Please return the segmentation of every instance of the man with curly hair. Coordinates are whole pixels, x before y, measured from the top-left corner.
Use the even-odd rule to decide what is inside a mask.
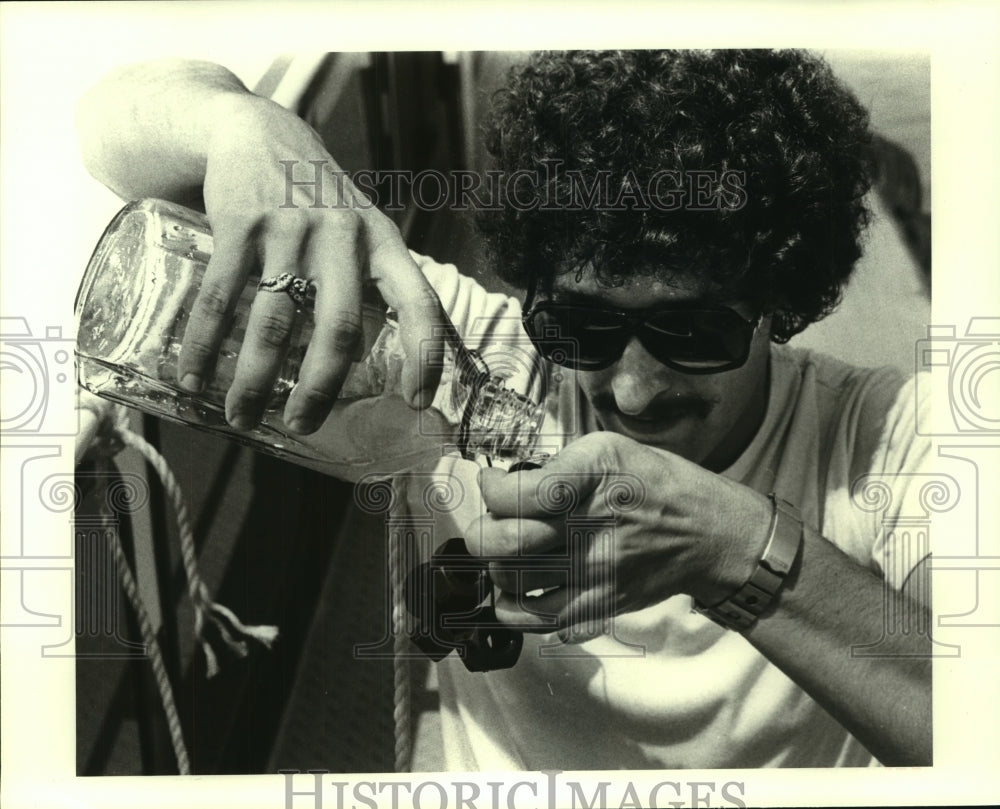
[[[439,665],[446,766],[454,770],[917,765],[931,763],[929,637],[895,629],[927,621],[928,597],[921,560],[902,533],[885,531],[893,515],[859,507],[853,493],[868,480],[887,481],[897,510],[910,494],[908,483],[929,454],[913,420],[924,416],[911,381],[890,370],[860,369],[782,344],[833,309],[860,253],[869,181],[867,115],[820,58],[802,52],[734,51],[536,53],[514,68],[496,99],[487,138],[499,172],[534,179],[507,186],[502,203],[479,222],[501,277],[527,291],[523,302],[488,293],[453,267],[410,255],[388,219],[363,205],[277,209],[271,202],[283,159],[332,161],[317,137],[298,118],[247,91],[225,70],[206,64],[172,63],[125,69],[95,89],[79,108],[84,157],[94,174],[124,197],[203,198],[217,244],[183,347],[182,384],[198,391],[219,344],[225,318],[252,267],[301,275],[317,285],[317,330],[284,416],[289,428],[307,434],[323,423],[358,342],[361,278],[369,274],[399,315],[408,361],[403,387],[415,406],[425,405],[437,382],[433,369],[417,367],[417,345],[440,320],[439,300],[458,326],[515,320],[548,363],[546,442],[559,452],[543,469],[479,474],[482,502],[456,511],[449,526],[490,562],[500,619],[527,632],[521,659],[511,670],[471,675],[453,655]],[[226,412],[234,427],[259,420],[294,311],[281,295],[258,294]],[[622,483],[631,486],[628,506],[617,510],[610,541],[599,526]],[[552,508],[540,494],[554,479],[570,490],[573,509]],[[442,470],[470,479],[461,461],[444,460]],[[568,556],[567,570],[552,569],[552,553]]]

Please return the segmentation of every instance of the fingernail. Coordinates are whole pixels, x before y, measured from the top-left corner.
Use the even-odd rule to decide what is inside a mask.
[[[571,630],[562,630],[557,633],[560,642],[566,645],[579,645],[591,639],[591,638],[583,634],[574,632]]]
[[[487,478],[492,472],[492,468],[482,468],[482,467],[478,470],[477,477],[477,485],[481,490]]]
[[[248,415],[241,413],[237,413],[230,416],[228,420],[231,426],[239,430],[249,430],[255,425]]]
[[[307,434],[315,431],[318,425],[313,420],[302,417],[296,417],[287,422],[287,427],[293,432],[301,434]]]
[[[408,403],[411,408],[418,409],[424,409],[432,404],[437,389],[437,385],[432,387],[418,389],[411,398]]]
[[[181,380],[181,386],[191,393],[199,393],[202,391],[204,383],[201,377],[194,373],[187,373]]]

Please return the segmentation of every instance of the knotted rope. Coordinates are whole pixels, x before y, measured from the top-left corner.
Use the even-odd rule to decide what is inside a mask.
[[[212,677],[219,672],[218,655],[204,632],[207,625],[212,625],[226,646],[240,657],[246,657],[249,651],[247,640],[252,638],[270,649],[280,631],[274,626],[245,624],[228,608],[213,601],[198,570],[193,533],[183,492],[167,462],[152,445],[129,428],[125,408],[117,406],[112,409],[113,417],[107,418],[102,426],[98,444],[111,449],[104,452],[104,463],[110,464],[110,457],[122,446],[131,447],[138,451],[155,471],[174,508],[179,535],[181,556],[188,584],[188,590],[195,612],[195,636],[205,654],[207,676]],[[124,554],[117,531],[110,530],[111,513],[105,496],[101,512],[123,589],[137,615],[140,631],[149,655],[166,717],[180,774],[190,774],[190,765],[172,689],[155,632],[133,574]]]

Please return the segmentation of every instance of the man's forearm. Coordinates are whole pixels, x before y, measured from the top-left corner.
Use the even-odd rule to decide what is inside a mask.
[[[930,765],[932,757],[932,723],[930,639],[927,634],[914,631],[885,632],[885,616],[894,616],[899,624],[908,617],[919,625],[926,616],[917,614],[925,609],[909,598],[886,587],[880,578],[860,566],[812,530],[806,529],[800,560],[783,589],[777,607],[746,633],[747,639],[834,716],[885,765]],[[878,657],[853,656],[851,649],[881,641]]]
[[[247,96],[249,92],[236,76],[221,66],[206,62],[170,60],[125,66],[109,74],[83,96],[77,106],[76,119],[82,159],[90,173],[124,199],[153,196],[190,202],[199,191],[205,174],[207,145],[210,141],[213,127],[222,119],[222,104],[234,96]]]

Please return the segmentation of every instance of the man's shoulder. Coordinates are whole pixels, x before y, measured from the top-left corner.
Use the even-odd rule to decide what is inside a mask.
[[[820,398],[843,405],[850,401],[888,405],[896,399],[902,390],[912,383],[912,376],[893,366],[859,366],[815,350],[787,345],[773,346],[772,355],[776,375],[790,377],[802,385],[811,386]]]
[[[451,263],[442,263],[429,256],[418,253],[411,249],[409,253],[414,262],[438,293],[441,294],[439,287],[446,291],[450,286],[459,284],[460,274],[456,265]]]
[[[925,430],[920,428],[921,421],[929,418],[929,408],[921,396],[921,387],[916,382],[915,376],[893,366],[864,367],[812,350],[788,346],[778,346],[773,354],[779,374],[784,373],[794,379],[798,397],[810,400],[818,410],[820,428],[831,434],[836,434],[849,445],[869,451],[878,446],[910,444]]]
[[[411,250],[411,256],[435,291],[442,305],[453,323],[473,348],[478,341],[486,341],[500,337],[509,340],[519,335],[520,329],[520,304],[518,300],[503,293],[488,290],[474,278],[461,272],[455,264],[439,262],[433,258],[419,254]]]

